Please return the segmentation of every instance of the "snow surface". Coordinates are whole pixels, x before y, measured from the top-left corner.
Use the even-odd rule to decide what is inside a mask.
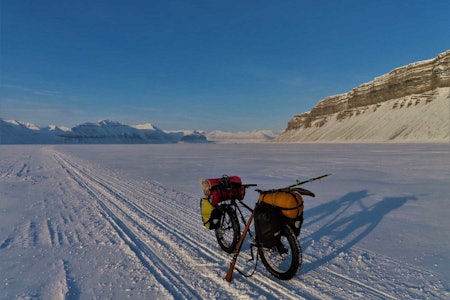
[[[450,192],[450,144],[283,144],[205,145],[175,144],[171,145],[0,145],[0,299],[339,299],[449,299],[450,293],[450,225],[448,196]],[[305,255],[300,273],[290,281],[281,281],[273,278],[260,263],[254,276],[246,278],[235,272],[231,284],[223,280],[232,258],[220,250],[212,232],[203,228],[199,211],[199,199],[202,194],[198,179],[224,175],[240,175],[246,183],[257,183],[261,189],[280,187],[324,173],[333,173],[330,177],[304,186],[317,194],[316,198],[305,198],[305,220],[300,240]],[[253,264],[246,262],[249,253],[244,251],[237,264],[240,269],[249,270]],[[250,190],[244,200],[251,205],[255,202],[256,193]]]

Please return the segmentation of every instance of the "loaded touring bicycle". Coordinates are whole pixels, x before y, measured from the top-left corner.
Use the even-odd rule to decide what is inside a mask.
[[[254,190],[260,194],[254,208],[252,208],[243,202],[247,188],[256,186],[256,184],[242,184],[241,177],[224,175],[220,178],[202,179],[201,184],[205,196],[200,201],[202,219],[206,229],[214,230],[217,241],[222,250],[233,255],[227,275],[226,280],[231,281],[237,258],[248,233],[249,236],[251,257],[255,261],[255,267],[249,275],[237,269],[242,274],[247,277],[251,276],[256,268],[258,257],[260,257],[266,269],[277,278],[287,281],[296,275],[302,264],[302,251],[298,239],[303,221],[303,196],[315,197],[314,193],[300,187],[300,185],[329,176],[329,173],[321,176],[303,181],[296,181],[293,185],[277,189],[263,190]],[[247,219],[243,216],[246,209],[250,214]],[[245,227],[241,232],[240,220]],[[254,231],[251,230],[251,225],[254,221]],[[256,247],[256,260],[254,253]]]

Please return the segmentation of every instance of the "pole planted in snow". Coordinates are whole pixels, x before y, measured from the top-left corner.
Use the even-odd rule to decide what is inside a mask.
[[[233,273],[237,259],[238,256],[241,249],[241,247],[246,236],[248,232],[252,221],[253,221],[254,215],[254,209],[248,220],[245,228],[237,245],[233,254],[233,258],[228,271],[225,278],[228,282],[231,282]]]

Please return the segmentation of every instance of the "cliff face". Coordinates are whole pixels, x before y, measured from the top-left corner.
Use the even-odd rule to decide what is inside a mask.
[[[403,119],[401,126],[408,127],[407,121],[409,112],[411,116],[422,112],[431,111],[430,106],[441,106],[437,110],[448,108],[450,80],[450,49],[433,59],[414,63],[398,68],[367,83],[361,85],[346,93],[325,98],[321,101],[309,112],[294,116],[288,123],[287,129],[278,137],[277,141],[357,141],[361,140],[374,141],[395,140],[393,137],[398,130],[395,125],[398,119]],[[379,132],[379,138],[375,133],[369,136],[354,134],[350,137],[346,136],[345,131],[339,132],[339,126],[343,130],[350,130],[355,128],[348,128],[350,119],[355,123],[355,118],[359,118],[358,124],[360,131],[371,131],[370,128],[365,128],[364,123],[369,127],[383,127],[385,131],[388,127],[396,132]],[[423,114],[421,118],[441,118],[443,126],[448,123],[450,113],[447,109],[445,114],[441,112],[436,115]],[[443,137],[436,139],[448,142],[448,127],[438,126],[437,130],[447,132],[437,133]],[[428,136],[422,137],[417,134],[413,134],[414,138],[410,135],[407,140],[428,141]],[[324,129],[334,130],[334,135],[327,134]],[[405,111],[399,109],[411,107],[417,108]],[[385,119],[386,112],[390,115],[392,119]],[[436,135],[432,128],[430,128],[430,135]],[[391,126],[386,126],[381,122],[389,122]],[[333,128],[327,128],[329,124],[333,122]],[[391,112],[386,110],[386,106],[390,107]],[[377,111],[383,106],[383,112]],[[397,135],[397,138],[402,139],[402,135]],[[416,119],[411,118],[411,123]],[[399,118],[394,117],[397,113]],[[369,114],[374,116],[368,118]],[[424,104],[429,106],[424,108]]]

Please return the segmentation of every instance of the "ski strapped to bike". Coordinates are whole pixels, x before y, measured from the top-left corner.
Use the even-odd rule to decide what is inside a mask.
[[[314,181],[319,180],[326,177],[332,175],[330,174],[324,174],[326,175],[322,175],[314,178],[307,179],[309,180],[301,181],[297,180],[296,183],[290,186],[286,187],[287,188],[291,188],[307,183]]]
[[[249,230],[254,217],[255,211],[251,210],[252,212],[248,220],[244,230],[238,242],[234,251],[232,260],[229,268],[225,278],[228,282],[231,282],[234,269],[236,264],[237,258],[240,252],[242,245]],[[279,190],[294,189],[300,185],[321,179],[331,175],[332,174],[326,174],[317,177],[311,178],[307,180],[303,181],[296,180],[296,183],[287,187],[279,189],[276,190]]]

